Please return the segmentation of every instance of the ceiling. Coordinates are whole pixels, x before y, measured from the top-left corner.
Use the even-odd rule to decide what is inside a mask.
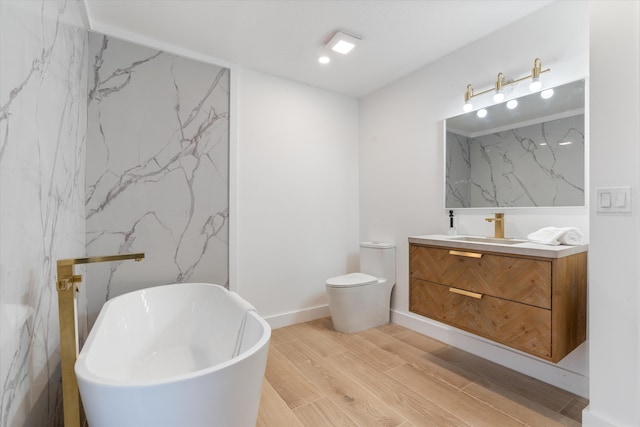
[[[91,30],[119,37],[128,32],[202,54],[222,61],[351,96],[361,97],[549,4],[551,0],[171,0],[84,0]],[[360,37],[363,41],[350,55],[344,56],[333,53],[331,64],[321,65],[317,61],[326,43],[339,28]]]

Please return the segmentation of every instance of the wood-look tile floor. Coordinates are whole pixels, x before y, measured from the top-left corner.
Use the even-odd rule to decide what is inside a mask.
[[[333,330],[331,319],[326,318],[273,330],[257,427],[323,426],[438,426],[580,426],[581,411],[589,403],[586,399],[452,347],[397,325],[391,324],[353,334],[340,333]]]

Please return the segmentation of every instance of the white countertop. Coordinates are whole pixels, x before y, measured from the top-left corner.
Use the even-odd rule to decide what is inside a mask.
[[[489,242],[477,242],[471,241],[455,240],[466,237],[471,237],[475,238],[480,236],[428,235],[421,236],[409,236],[409,242],[412,243],[439,246],[444,246],[457,249],[463,249],[485,251],[500,253],[550,258],[560,258],[579,253],[585,252],[589,249],[587,244],[575,246],[561,245],[555,246],[538,244],[525,241],[515,244],[509,244]]]

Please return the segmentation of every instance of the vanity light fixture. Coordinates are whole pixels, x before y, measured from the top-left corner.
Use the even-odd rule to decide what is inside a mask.
[[[503,101],[504,101],[505,96],[502,87],[504,84],[504,76],[502,72],[500,72],[499,74],[498,72],[497,80],[495,86],[495,93],[493,97],[494,102],[499,103]]]
[[[472,84],[468,84],[466,89],[465,96],[465,103],[463,107],[464,112],[468,112],[472,111],[473,107],[472,103],[470,101],[473,96],[474,96]]]
[[[499,73],[494,87],[475,93],[472,85],[468,84],[466,89],[464,98],[465,102],[463,109],[466,112],[472,111],[473,107],[471,102],[472,98],[491,92],[495,92],[493,99],[496,104],[505,100],[504,87],[523,81],[527,79],[531,79],[531,83],[528,88],[532,91],[537,91],[542,88],[542,84],[540,80],[540,75],[550,71],[550,68],[542,70],[542,64],[540,58],[535,58],[531,74],[517,79],[506,81],[503,72]]]
[[[358,44],[361,40],[360,38],[353,35],[348,34],[342,31],[337,31],[327,44],[330,49],[338,53],[347,54],[351,52]]]
[[[540,95],[543,99],[547,99],[551,98],[554,94],[554,90],[552,89],[548,89],[541,92]]]
[[[540,74],[543,72],[541,68],[541,61],[538,57],[534,61],[534,66],[532,69],[531,76],[532,80],[529,86],[529,91],[534,92],[539,91],[542,87],[542,83],[540,80]]]

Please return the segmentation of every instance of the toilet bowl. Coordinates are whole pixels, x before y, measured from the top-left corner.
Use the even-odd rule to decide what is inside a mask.
[[[391,290],[395,284],[395,245],[389,243],[363,242],[360,245],[360,272],[333,277],[326,281],[326,287],[329,303],[329,308],[334,327],[338,332],[356,332],[389,323]]]

